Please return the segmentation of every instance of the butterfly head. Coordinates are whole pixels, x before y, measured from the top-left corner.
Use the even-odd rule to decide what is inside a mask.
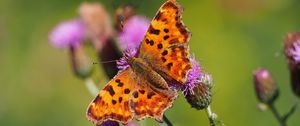
[[[117,66],[119,70],[124,70],[130,67],[129,58],[130,57],[137,57],[137,49],[131,48],[129,48],[125,50],[123,56],[120,60],[117,61]]]

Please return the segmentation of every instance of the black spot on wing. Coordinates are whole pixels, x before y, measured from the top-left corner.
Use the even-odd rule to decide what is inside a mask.
[[[166,51],[165,49],[162,53],[163,56],[167,55],[168,53],[167,49]]]
[[[138,98],[138,93],[139,92],[135,91],[133,93],[134,98]]]
[[[159,20],[162,15],[163,14],[159,11],[155,17],[156,20]]]
[[[115,92],[112,86],[110,85],[107,86],[103,89],[107,91],[108,91],[111,96],[114,96],[115,94]]]
[[[130,92],[130,88],[129,90],[128,88],[124,90],[125,95],[126,94],[129,94]]]
[[[156,29],[155,30],[151,24],[149,28],[149,33],[152,34],[159,35],[160,31],[161,30]]]
[[[150,92],[147,94],[147,98],[150,99],[156,94],[154,92]]]

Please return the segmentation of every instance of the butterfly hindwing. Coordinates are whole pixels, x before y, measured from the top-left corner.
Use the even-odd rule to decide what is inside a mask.
[[[136,85],[136,83],[132,77],[132,72],[131,68],[126,70],[122,71],[111,80],[100,92],[92,102],[89,106],[87,112],[87,118],[96,124],[100,124],[105,121],[108,120],[113,120],[117,121],[121,123],[126,123],[132,119],[134,115],[132,114],[130,106],[130,102],[129,102]]]
[[[133,96],[131,100],[131,106],[135,114],[135,118],[139,120],[144,118],[147,117],[151,117],[161,122],[162,120],[163,114],[165,110],[172,106],[173,101],[175,100],[178,94],[177,93],[172,91],[173,90],[169,90],[167,94],[160,92],[155,91],[150,88],[150,86],[142,86],[145,85],[149,85],[147,84],[139,84],[136,89],[132,94]]]
[[[172,78],[181,83],[184,83],[186,80],[186,76],[179,75],[178,73],[187,73],[190,69],[191,63],[188,59],[189,59],[189,54],[187,44],[191,35],[191,33],[186,29],[181,20],[181,16],[182,10],[181,6],[178,5],[175,0],[170,0],[165,3],[161,7],[155,17],[151,22],[148,30],[146,33],[145,37],[140,46],[139,51],[139,57],[145,59],[156,71],[160,71],[162,75],[168,76],[164,78]],[[173,49],[177,49],[179,46],[180,50],[176,50],[176,54],[185,54],[183,55],[171,55],[165,58],[165,52]],[[175,64],[180,64],[188,67],[182,68],[177,66],[176,69],[169,70],[169,66],[170,67],[169,63]],[[164,62],[159,62],[162,61]]]

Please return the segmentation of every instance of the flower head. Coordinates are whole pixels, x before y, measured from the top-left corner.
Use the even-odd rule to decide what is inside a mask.
[[[117,61],[117,66],[119,70],[124,70],[128,68],[129,68],[128,57],[136,57],[137,55],[137,49],[135,48],[127,48],[124,52],[123,57],[121,59]]]
[[[196,84],[200,83],[200,77],[202,76],[201,67],[199,63],[199,62],[196,61],[194,57],[191,58],[192,64],[192,69],[188,72],[187,76],[187,80],[184,87],[184,91],[187,91],[193,93],[193,89],[195,88]]]
[[[81,4],[79,8],[79,12],[78,12],[83,23],[85,24],[86,28],[86,33],[88,38],[92,40],[91,41],[93,45],[97,52],[100,52],[104,47],[105,49],[105,44],[108,43],[111,38],[112,38],[114,30],[113,29],[111,18],[105,7],[101,3],[97,2],[85,2]]]
[[[278,90],[276,85],[271,75],[267,69],[262,68],[255,70],[253,77],[254,75],[254,80],[256,92],[258,99],[263,103],[268,103],[266,104],[273,103],[274,100],[275,101],[278,95]]]
[[[195,85],[191,92],[188,90],[183,93],[185,93],[185,97],[189,104],[194,108],[198,110],[200,110],[206,108],[210,105],[211,101],[211,90],[207,84],[200,82],[196,84]]]
[[[212,85],[211,76],[207,73],[203,72],[202,68],[199,63],[199,62],[196,61],[194,57],[191,58],[192,64],[192,68],[189,72],[187,76],[187,80],[184,85],[180,88],[182,89],[186,99],[191,106],[196,109],[199,110],[206,108],[210,105],[211,101],[211,91]]]
[[[290,72],[291,84],[292,89],[295,94],[300,97],[300,33],[296,32],[291,32],[293,33],[288,33],[284,44],[284,48],[285,56],[286,56],[289,67]]]
[[[119,123],[115,121],[109,121],[111,120],[107,121],[106,121],[99,125],[96,126],[119,126]]]
[[[49,35],[49,40],[54,47],[59,48],[65,48],[71,46],[73,46],[79,43],[83,42],[84,37],[85,33],[85,27],[81,21],[82,20],[77,19],[73,19],[73,20],[66,21],[61,23],[55,27]]]
[[[134,16],[129,19],[128,20],[125,24],[123,28],[123,31],[119,34],[118,39],[119,42],[121,47],[124,49],[129,48],[137,48],[141,42],[149,26],[149,20],[144,17],[140,16]]]
[[[296,40],[298,41],[294,42],[292,46],[292,47],[294,47],[289,50],[289,54],[291,55],[293,59],[296,63],[300,63],[300,40]]]

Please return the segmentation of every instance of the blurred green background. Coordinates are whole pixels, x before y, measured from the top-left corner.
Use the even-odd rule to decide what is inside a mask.
[[[286,113],[292,105],[299,100],[291,92],[287,67],[283,53],[283,41],[287,32],[300,30],[300,0],[178,0],[185,8],[183,20],[193,35],[190,41],[191,51],[201,63],[203,67],[213,75],[215,84],[213,95],[212,109],[227,126],[278,126],[277,122],[270,111],[260,112],[257,108],[257,102],[252,80],[252,73],[255,68],[266,67],[271,71],[280,89],[280,96],[276,103],[280,113]],[[67,50],[57,50],[48,43],[48,34],[57,23],[77,16],[77,8],[83,0],[0,0],[0,126],[15,126],[19,125],[30,126],[92,126],[91,122],[86,120],[85,113],[87,106],[93,98],[85,88],[84,82],[73,75]],[[165,113],[176,126],[184,126],[201,125],[205,126],[209,125],[205,112],[192,109],[182,96],[175,103],[173,107]],[[131,3],[136,4],[138,8],[138,13],[152,18],[163,1],[129,0],[124,1],[118,0],[99,0],[113,13],[116,5]],[[299,125],[300,110],[297,110],[293,116],[288,120],[288,124],[292,126]],[[104,84],[107,80],[105,76],[100,76],[100,82]],[[151,119],[147,119],[148,125],[158,125]]]

